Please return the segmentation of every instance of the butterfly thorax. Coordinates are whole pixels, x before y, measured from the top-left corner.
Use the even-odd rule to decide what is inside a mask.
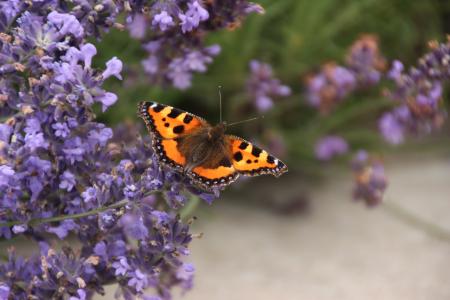
[[[210,126],[208,129],[208,138],[211,142],[216,143],[214,142],[219,142],[224,139],[224,135],[226,128],[226,123],[222,122],[214,126]]]
[[[186,165],[185,170],[191,170],[200,165],[204,167],[215,168],[224,164],[231,164],[230,159],[232,157],[224,157],[224,153],[229,153],[228,149],[231,147],[229,142],[225,136],[225,131],[226,127],[225,123],[221,123],[215,126],[206,126],[187,136],[183,136],[177,139],[178,147],[179,151],[186,157]]]

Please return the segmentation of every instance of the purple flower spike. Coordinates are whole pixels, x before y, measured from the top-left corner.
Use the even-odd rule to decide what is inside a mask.
[[[152,25],[156,27],[158,25],[161,31],[165,31],[169,28],[175,25],[174,21],[173,23],[173,18],[165,11],[161,11],[160,13],[155,15],[152,22]]]
[[[138,292],[140,292],[144,290],[144,288],[146,288],[148,284],[148,280],[147,276],[138,269],[137,270],[133,272],[132,278],[128,281],[128,285],[131,287],[132,287]]]
[[[360,150],[355,156],[352,162],[352,166],[355,179],[355,185],[353,194],[355,200],[364,200],[367,206],[374,206],[382,202],[387,185],[387,180],[382,162],[379,160],[369,157],[366,151]]]
[[[78,38],[83,37],[84,33],[84,29],[74,15],[66,14],[59,13],[55,11],[51,11],[47,18],[51,24],[55,25],[58,29],[60,34],[63,35],[71,34]]]
[[[316,144],[315,148],[315,152],[317,159],[325,161],[331,160],[333,157],[344,154],[348,152],[348,144],[342,137],[336,136],[327,136],[320,139]]]
[[[188,3],[188,9],[185,14],[179,14],[178,16],[180,19],[183,33],[190,31],[198,27],[200,22],[208,19],[209,15],[208,11],[201,6],[198,1],[195,1],[191,3]]]
[[[260,62],[256,60],[252,60],[249,65],[251,71],[251,75],[247,81],[247,93],[257,109],[261,112],[265,112],[271,109],[274,104],[273,97],[285,97],[291,95],[291,89],[287,86],[282,84],[278,79],[274,78],[272,69],[270,65]]]
[[[153,39],[145,42],[149,57],[149,77],[153,82],[177,84],[186,87],[190,85],[193,72],[204,72],[220,50],[219,45],[205,46],[203,38],[208,31],[225,27],[225,22],[240,20],[244,15],[235,2],[224,2],[225,7],[218,9],[199,1],[161,1],[145,7],[149,12],[142,15],[144,1],[74,0],[70,6],[64,1],[28,1],[8,0],[0,3],[0,27],[9,27],[0,38],[0,104],[1,108],[0,137],[0,222],[0,237],[9,239],[17,235],[26,235],[39,241],[40,252],[27,258],[17,256],[12,250],[7,261],[0,263],[0,299],[48,299],[54,297],[73,300],[91,299],[109,283],[117,283],[126,299],[136,298],[166,300],[171,298],[171,289],[177,286],[185,290],[192,286],[192,269],[182,261],[181,257],[189,254],[188,246],[192,239],[189,226],[181,221],[176,210],[182,205],[191,191],[210,202],[219,195],[199,190],[171,170],[160,166],[149,144],[149,136],[140,137],[137,127],[120,124],[114,131],[96,120],[93,106],[100,102],[104,111],[118,100],[116,95],[102,88],[106,79],[112,76],[121,79],[122,61],[113,57],[102,70],[93,68],[93,59],[97,52],[95,46],[87,42],[88,38],[101,38],[111,27],[124,28],[117,18],[123,14],[128,23],[135,19],[141,23],[140,37]],[[49,247],[55,237],[66,240],[69,235],[76,240],[76,252],[70,242],[59,251]],[[163,12],[168,12],[155,18],[161,30],[147,34],[148,18]],[[179,12],[188,18],[190,29],[199,34],[183,34]],[[167,195],[168,209],[162,209],[160,194]],[[35,223],[35,219],[57,218],[62,221]],[[143,296],[144,290],[153,289],[154,296]],[[241,7],[247,7],[247,1],[239,1]],[[14,226],[3,226],[12,221]],[[214,20],[210,20],[213,11]]]

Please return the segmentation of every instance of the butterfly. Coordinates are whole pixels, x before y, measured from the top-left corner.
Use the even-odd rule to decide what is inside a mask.
[[[206,190],[211,190],[215,188],[223,188],[236,180],[240,175],[251,176],[256,176],[264,174],[271,174],[278,177],[288,170],[286,165],[280,160],[242,138],[225,134],[227,124],[223,121],[213,127],[203,119],[195,115],[170,106],[154,102],[140,102],[138,106],[138,115],[144,120],[152,138],[152,147],[160,162],[186,175],[197,185]]]

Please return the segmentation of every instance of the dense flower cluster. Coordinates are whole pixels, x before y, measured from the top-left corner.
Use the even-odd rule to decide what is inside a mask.
[[[247,82],[247,93],[252,100],[255,106],[261,113],[269,110],[274,106],[273,97],[285,97],[291,95],[291,89],[286,85],[281,84],[280,80],[274,78],[271,66],[256,60],[252,60],[249,64],[251,73]]]
[[[379,204],[383,199],[384,193],[387,187],[387,179],[386,179],[384,167],[381,161],[369,156],[366,151],[360,150],[355,156],[352,162],[352,167],[355,179],[355,185],[353,195],[355,200],[364,200],[368,206],[373,206]]]
[[[316,142],[315,147],[315,154],[317,159],[324,161],[328,161],[337,156],[342,155],[348,152],[349,148],[347,141],[343,138],[339,136],[332,135],[323,137]]]
[[[135,129],[119,127],[115,131],[95,121],[94,106],[98,105],[105,111],[118,100],[116,95],[101,88],[104,81],[112,77],[121,78],[122,62],[116,57],[108,61],[103,71],[92,69],[92,61],[97,51],[95,46],[85,41],[86,36],[97,35],[112,26],[117,26],[115,19],[120,10],[126,8],[128,2],[74,0],[69,7],[64,1],[2,1],[0,13],[0,137],[0,237],[9,238],[23,234],[39,242],[42,254],[25,259],[11,252],[8,263],[0,264],[0,299],[90,299],[94,293],[103,293],[103,285],[115,282],[119,284],[119,292],[127,299],[170,299],[171,286],[177,285],[187,289],[192,285],[193,267],[180,259],[189,253],[187,247],[192,238],[188,224],[184,224],[176,212],[187,200],[186,189],[211,202],[215,195],[202,193],[179,175],[162,169],[157,163],[151,150]],[[78,238],[80,246],[58,252],[51,248],[53,238],[65,239],[70,234]],[[154,296],[143,296],[146,289]],[[154,195],[163,194],[165,201]]]
[[[220,46],[216,44],[206,47],[204,43],[205,38],[209,32],[225,28],[231,29],[240,24],[243,18],[251,13],[264,13],[263,7],[244,0],[228,0],[224,1],[214,0],[210,1],[188,0],[169,0],[167,1],[156,1],[150,4],[144,1],[129,1],[129,10],[133,11],[127,19],[127,26],[132,36],[145,42],[145,49],[149,55],[142,63],[145,71],[152,82],[162,84],[171,84],[177,88],[184,89],[190,87],[193,73],[197,71],[201,73],[207,71],[207,66],[220,51]]]
[[[410,68],[408,72],[405,72],[403,64],[399,61],[394,61],[391,69],[388,74],[388,77],[395,82],[395,87],[388,95],[400,104],[391,111],[384,114],[379,121],[379,128],[385,138],[389,143],[398,144],[403,142],[407,134],[427,133],[433,130],[441,127],[447,115],[442,105],[443,82],[450,79],[450,41],[439,44],[435,42],[430,43],[430,52],[420,59],[418,65]]]
[[[317,108],[322,113],[328,113],[339,103],[356,90],[377,84],[382,76],[381,72],[385,67],[385,61],[379,50],[377,37],[371,35],[363,35],[352,45],[347,56],[347,66],[338,65],[334,62],[328,63],[323,65],[320,72],[307,77],[307,99],[310,105]]]

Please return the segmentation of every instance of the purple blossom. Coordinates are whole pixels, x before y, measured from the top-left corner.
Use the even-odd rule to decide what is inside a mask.
[[[0,187],[9,185],[9,180],[14,178],[15,172],[10,166],[4,165],[0,165]]]
[[[148,283],[148,279],[147,276],[138,269],[132,273],[132,276],[128,283],[129,286],[134,288],[137,292],[139,292],[143,291],[143,289],[147,287]]]
[[[183,33],[190,31],[199,26],[200,22],[207,20],[209,18],[209,14],[207,10],[202,7],[198,1],[194,1],[190,3],[188,3],[188,10],[183,14],[180,13],[178,16],[181,21],[181,25]]]
[[[60,239],[65,239],[63,238],[67,237],[68,233],[73,230],[79,229],[79,225],[75,223],[72,219],[68,219],[70,220],[65,220],[61,222],[59,226],[51,227],[48,228],[47,231],[48,232],[56,234]]]
[[[315,154],[317,159],[325,161],[331,160],[333,157],[347,153],[349,147],[347,142],[342,137],[336,136],[327,136],[322,138],[316,143],[315,148]]]
[[[152,25],[156,27],[159,26],[159,27],[161,31],[165,31],[169,28],[175,25],[175,24],[172,17],[165,11],[161,11],[160,13],[155,15],[153,18]]]
[[[115,76],[116,78],[121,80],[122,78],[120,74],[122,70],[122,62],[116,57],[114,57],[106,63],[106,69],[102,74],[103,79],[105,79],[111,76]]]
[[[84,36],[84,29],[74,15],[66,14],[59,13],[55,11],[53,11],[48,14],[48,21],[57,27],[60,34],[63,35],[71,34],[77,38],[80,38]]]
[[[22,233],[26,231],[28,227],[26,226],[28,225],[14,225],[12,228],[12,232],[16,234]]]
[[[403,64],[399,61],[394,61],[390,71],[388,73],[388,78],[394,81],[395,87],[387,94],[398,103],[398,106],[391,111],[384,114],[379,121],[380,130],[382,134],[389,143],[396,144],[402,143],[407,135],[416,135],[422,133],[428,133],[441,127],[448,114],[442,107],[442,82],[450,78],[450,72],[448,66],[448,57],[450,57],[450,42],[439,44],[436,42],[430,44],[432,50],[419,60],[418,66],[412,67],[405,73]]]
[[[143,15],[138,13],[139,14],[135,14],[132,18],[132,21],[129,22],[127,27],[129,31],[131,36],[136,39],[142,39],[145,37],[147,26],[146,19]]]
[[[364,200],[368,206],[373,206],[379,204],[383,199],[384,193],[387,187],[387,181],[383,165],[381,161],[369,156],[366,151],[360,150],[355,156],[352,162],[352,166],[355,179],[355,185],[353,193],[355,200]]]
[[[339,66],[333,63],[329,63],[324,65],[319,73],[312,75],[307,78],[307,99],[310,104],[311,105],[317,108],[323,113],[329,113],[337,104],[343,100],[352,92],[353,92],[356,86],[356,78],[354,73],[350,70],[342,66]]]
[[[321,113],[326,114],[330,113],[337,105],[346,99],[349,95],[357,90],[363,89],[375,85],[381,80],[386,63],[384,58],[379,51],[378,41],[377,36],[366,34],[356,40],[350,48],[347,55],[346,65],[339,65],[333,62],[324,64],[319,72],[306,77],[306,83],[307,92],[306,94],[307,100],[311,106],[316,107]]]
[[[117,276],[125,276],[131,269],[130,265],[128,264],[127,259],[126,257],[119,257],[117,261],[112,264],[112,266],[115,270],[115,273],[113,273]]]
[[[353,43],[347,57],[347,64],[354,73],[359,82],[359,84],[368,86],[376,84],[380,80],[386,64],[385,60],[380,53],[378,43],[378,39],[375,35],[365,34]]]
[[[53,124],[52,127],[54,130],[57,137],[65,138],[69,135],[70,131],[66,123],[58,123],[60,122]]]
[[[263,9],[258,5],[245,1],[232,1],[212,2],[190,1],[182,2],[170,0],[172,1],[154,2],[146,16],[151,16],[150,21],[140,14],[136,14],[127,19],[128,25],[131,35],[146,42],[145,48],[149,55],[142,62],[143,69],[152,83],[161,85],[170,84],[179,89],[187,89],[191,84],[192,77],[195,72],[205,72],[207,67],[219,53],[220,49],[218,45],[206,47],[204,42],[208,33],[224,28],[229,28],[240,24],[244,17],[251,13],[262,13]],[[133,8],[139,11],[145,7],[137,2]],[[156,28],[160,30],[150,30]]]
[[[182,265],[177,272],[176,277],[181,280],[182,280],[184,290],[188,290],[192,288],[193,284],[193,280],[195,269],[194,265],[189,263],[183,263]]]
[[[121,219],[121,224],[123,227],[126,234],[130,237],[137,240],[141,239],[145,239],[148,235],[149,233],[147,227],[145,226],[143,217],[140,215],[139,215],[131,213],[124,215]]]
[[[9,286],[8,286],[4,283],[0,283],[0,299],[8,299],[9,297],[10,290]]]
[[[249,78],[247,81],[247,93],[254,103],[254,104],[259,111],[264,112],[272,108],[274,104],[273,97],[285,97],[290,95],[291,91],[289,87],[281,84],[280,80],[274,78],[272,69],[270,65],[260,62],[256,60],[252,60],[249,65],[251,73]]]
[[[69,171],[67,170],[62,174],[61,179],[59,186],[60,189],[66,190],[70,192],[72,190],[76,183],[76,181],[75,176]]]
[[[78,289],[77,292],[77,296],[73,296],[68,299],[70,300],[84,300],[88,299],[86,297],[86,293],[84,289]]]
[[[0,142],[2,142],[9,143],[10,137],[12,133],[13,130],[12,127],[6,124],[0,124]]]

